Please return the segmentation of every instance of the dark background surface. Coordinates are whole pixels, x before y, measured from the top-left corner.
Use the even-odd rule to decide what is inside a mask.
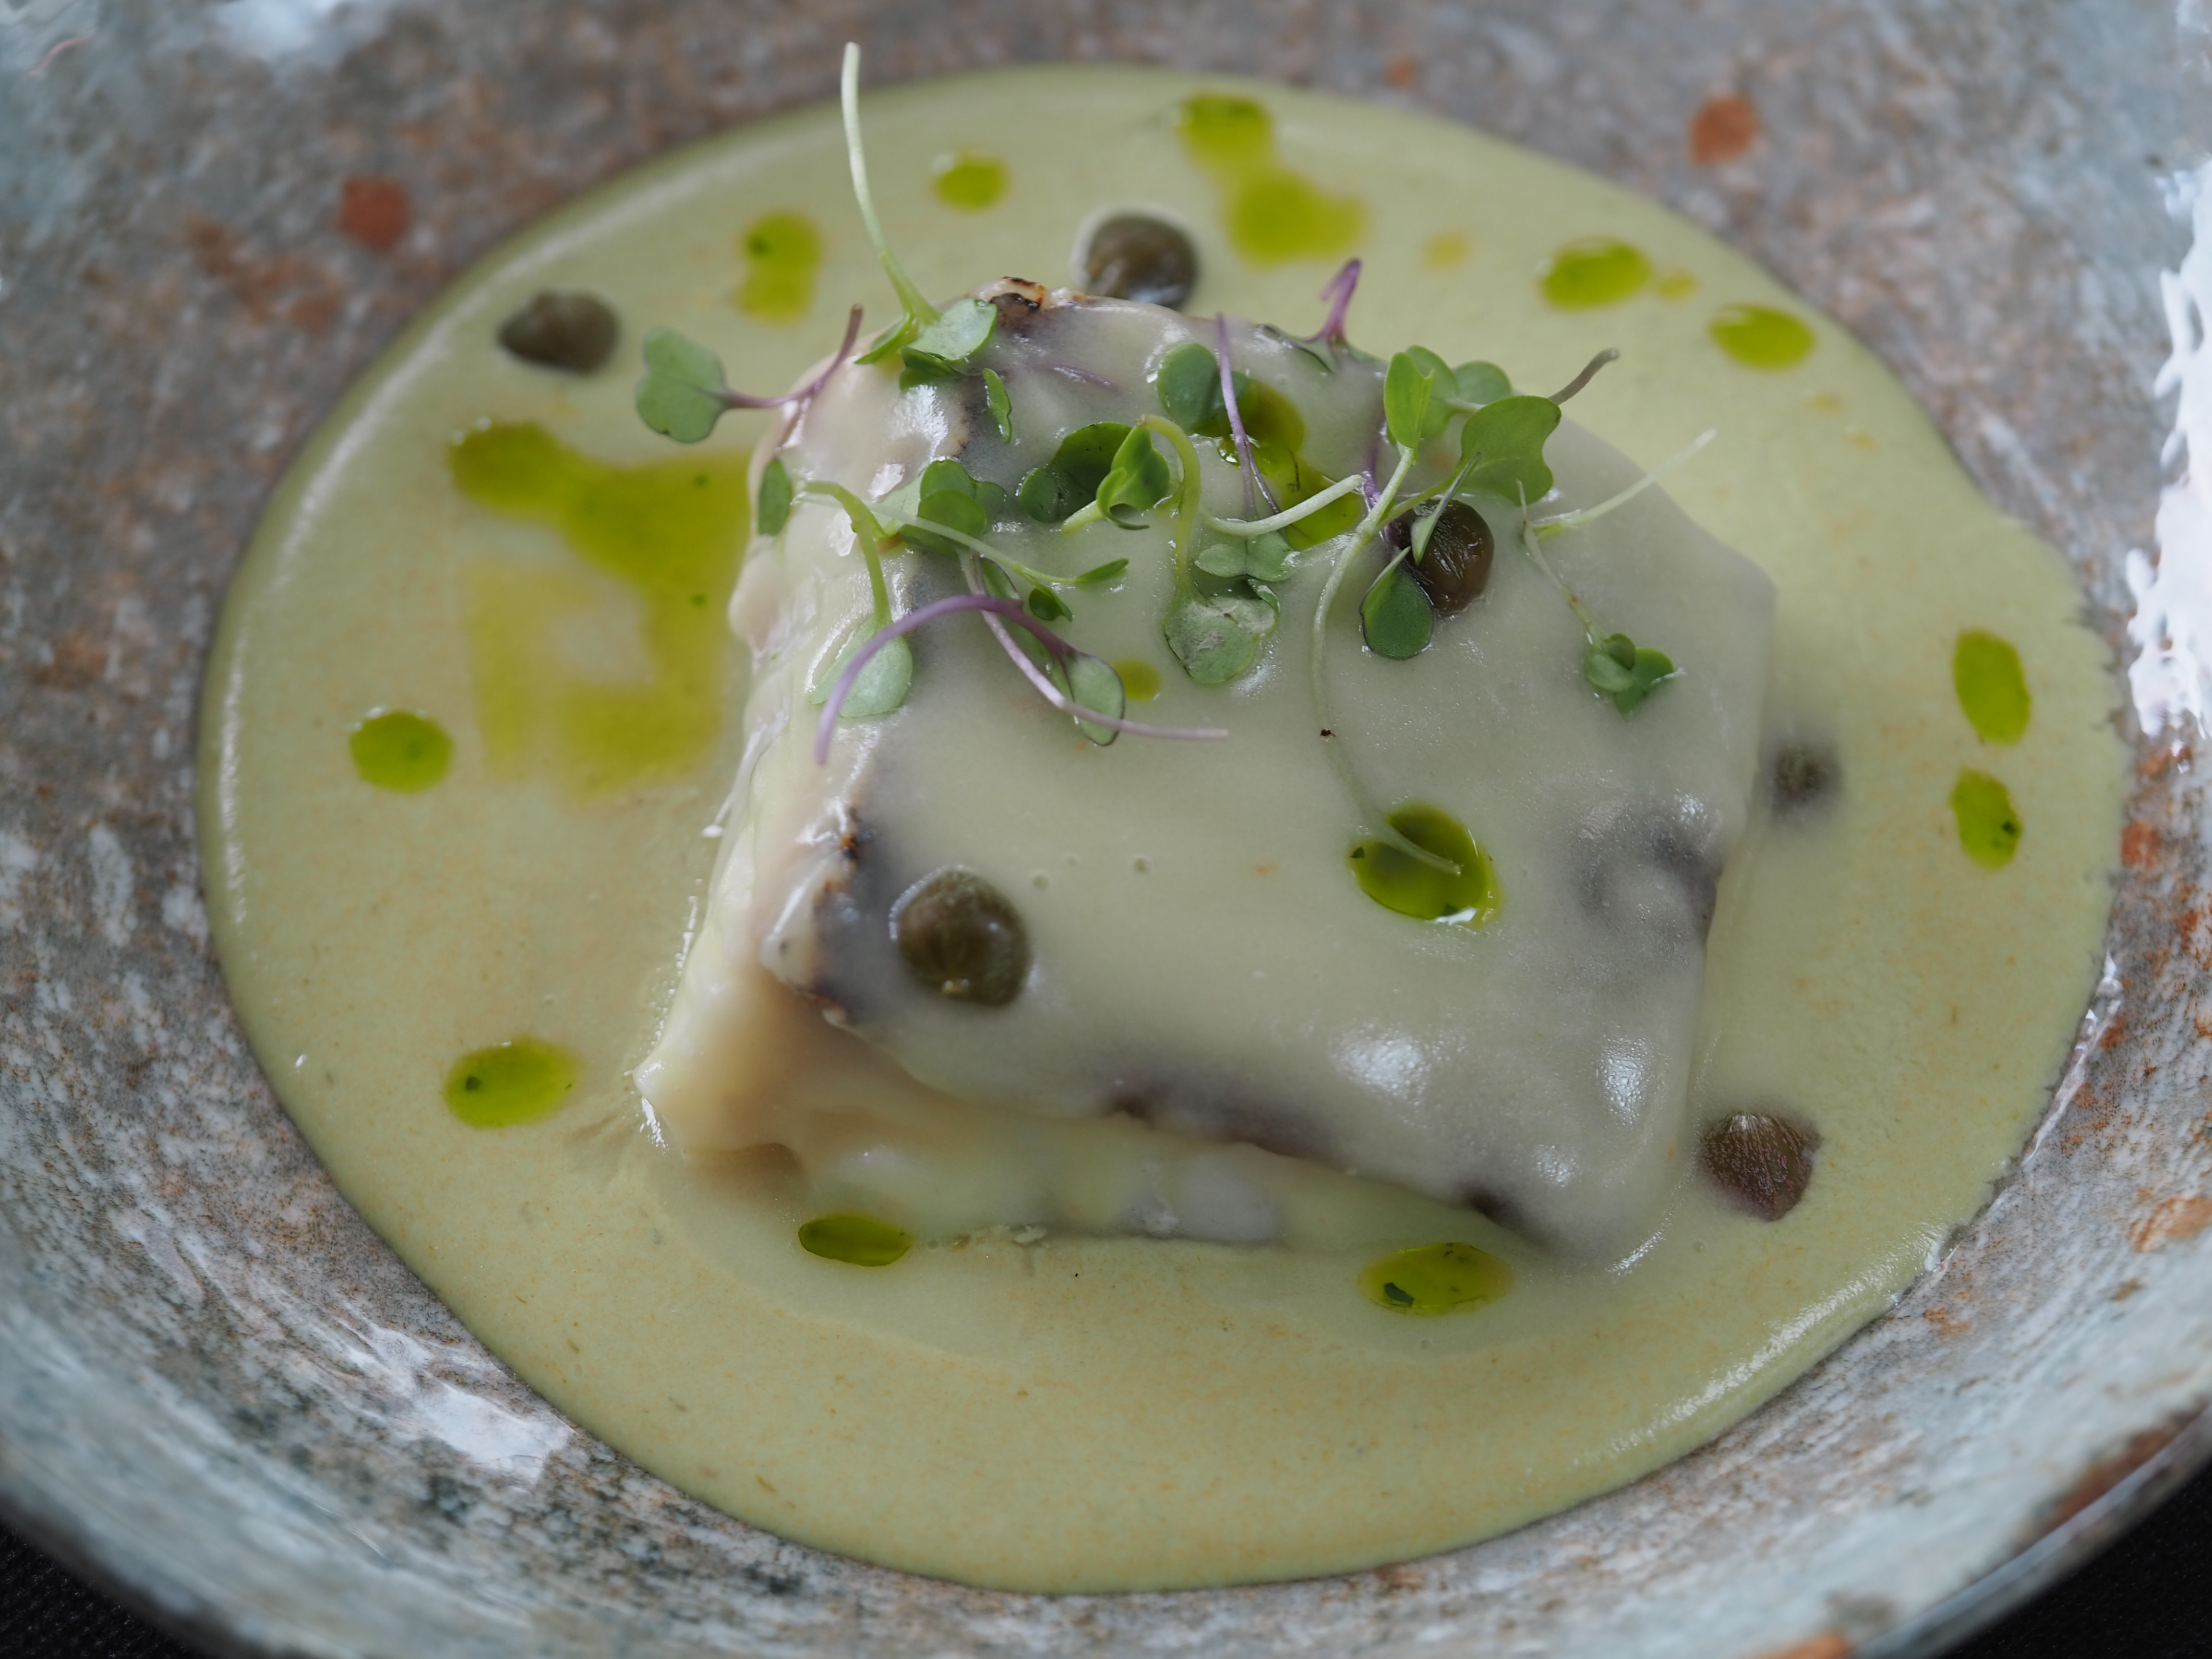
[[[1950,1659],[2212,1659],[2212,1469],[2201,1474],[2110,1550],[1996,1626],[1955,1650]],[[197,1651],[171,1640],[7,1531],[0,1529],[0,1656],[27,1659],[198,1659]]]

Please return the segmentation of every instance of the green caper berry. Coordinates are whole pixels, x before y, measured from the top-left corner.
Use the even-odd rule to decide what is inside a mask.
[[[1493,561],[1495,537],[1481,514],[1468,504],[1454,500],[1443,508],[1420,562],[1408,561],[1406,567],[1425,592],[1439,617],[1453,615],[1464,609],[1485,591]]]
[[[991,1006],[1004,1006],[1019,994],[1029,967],[1030,949],[1021,916],[1006,896],[974,872],[950,866],[917,882],[902,895],[890,915],[891,938],[910,969],[924,985],[949,999]]]
[[[1082,258],[1086,286],[1092,294],[1176,308],[1184,304],[1194,288],[1198,274],[1198,258],[1188,236],[1176,226],[1152,216],[1131,214],[1108,218],[1095,229]]]
[[[497,333],[500,344],[513,356],[538,365],[580,374],[592,374],[605,363],[613,350],[619,330],[616,313],[605,301],[589,293],[543,291],[502,323]]]

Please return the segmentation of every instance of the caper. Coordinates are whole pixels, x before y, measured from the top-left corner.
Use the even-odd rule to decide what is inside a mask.
[[[1005,1006],[1018,995],[1030,963],[1030,947],[1019,914],[1002,893],[970,870],[949,866],[914,884],[892,908],[890,924],[892,939],[910,969],[923,984],[949,999],[992,1006]]]
[[[1427,595],[1437,615],[1445,617],[1463,610],[1485,591],[1495,554],[1493,534],[1481,514],[1468,504],[1454,500],[1443,508],[1419,562],[1408,559],[1404,566]],[[1410,514],[1391,521],[1391,544],[1401,547],[1409,544],[1412,528]]]
[[[1097,226],[1081,258],[1086,287],[1092,294],[1179,308],[1191,295],[1198,276],[1198,259],[1191,241],[1181,229],[1165,221],[1146,215],[1130,214],[1110,217]]]
[[[1785,819],[1797,817],[1822,804],[1837,787],[1840,771],[1835,755],[1826,749],[1799,743],[1784,744],[1775,752],[1771,776],[1771,799],[1776,815]]]
[[[580,374],[592,374],[605,363],[615,346],[619,327],[616,314],[607,302],[589,293],[541,291],[501,324],[497,336],[500,344],[514,356],[542,366]]]
[[[1774,1115],[1736,1114],[1711,1126],[1702,1136],[1698,1162],[1705,1174],[1740,1206],[1766,1221],[1778,1220],[1797,1205],[1809,1184],[1820,1137],[1812,1129]]]

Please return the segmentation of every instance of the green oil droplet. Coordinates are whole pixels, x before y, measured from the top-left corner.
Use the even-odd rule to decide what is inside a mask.
[[[1164,685],[1163,677],[1159,670],[1151,663],[1138,658],[1115,660],[1111,665],[1121,678],[1127,698],[1133,702],[1149,702],[1158,695]]]
[[[1717,313],[1709,325],[1709,335],[1728,356],[1747,367],[1772,372],[1795,366],[1810,355],[1817,343],[1813,330],[1798,318],[1775,308],[1749,305],[1731,305]]]
[[[2020,741],[2031,720],[2032,701],[2017,652],[2008,641],[1984,630],[1972,629],[1960,633],[1954,649],[1953,669],[1954,689],[1963,711],[1983,741],[2007,745]]]
[[[793,210],[777,210],[756,220],[744,233],[739,246],[746,263],[746,273],[735,298],[739,309],[758,320],[777,325],[796,323],[804,319],[811,308],[823,250],[820,235],[811,221]]]
[[[1500,902],[1492,860],[1459,820],[1437,807],[1417,804],[1400,807],[1388,815],[1390,826],[1413,845],[1459,866],[1456,874],[1420,860],[1391,842],[1376,836],[1356,842],[1347,852],[1347,863],[1362,890],[1383,908],[1415,918],[1479,927],[1495,918]]]
[[[798,1239],[802,1248],[818,1257],[863,1267],[884,1267],[896,1262],[907,1254],[914,1240],[904,1230],[872,1218],[856,1214],[834,1214],[810,1219],[798,1229]]]
[[[368,783],[394,793],[411,793],[427,790],[443,778],[450,765],[453,746],[449,735],[436,722],[422,714],[401,710],[374,710],[353,728],[348,742],[356,773]]]
[[[1962,848],[1975,862],[1990,870],[2002,869],[2012,860],[2024,830],[2005,785],[1995,777],[1974,769],[1961,769],[1950,799]]]
[[[933,167],[934,193],[946,204],[965,211],[978,211],[994,205],[1003,196],[1009,179],[1006,166],[998,157],[983,152],[962,150],[939,156]]]
[[[1412,1316],[1437,1316],[1477,1308],[1503,1297],[1510,1291],[1514,1278],[1510,1267],[1500,1258],[1464,1243],[1446,1243],[1399,1250],[1368,1264],[1358,1275],[1361,1291],[1377,1306]]]
[[[1225,229],[1231,245],[1241,257],[1255,264],[1269,265],[1296,260],[1338,258],[1351,251],[1367,229],[1367,209],[1356,195],[1331,193],[1285,164],[1278,152],[1272,117],[1265,107],[1250,99],[1221,94],[1198,94],[1186,100],[1179,112],[1177,131],[1188,157],[1211,178],[1219,193]]]
[[[1564,309],[1591,309],[1621,302],[1642,289],[1651,277],[1654,270],[1646,255],[1632,245],[1610,238],[1589,238],[1559,247],[1539,274],[1540,290],[1549,303]]]
[[[467,434],[449,452],[450,473],[464,495],[494,511],[553,526],[577,559],[569,562],[479,558],[466,569],[465,621],[487,771],[496,780],[550,775],[586,799],[687,775],[710,757],[724,715],[729,633],[723,616],[748,526],[744,454],[720,451],[634,467],[611,466],[571,449],[536,423],[489,423]]]
[[[465,1054],[449,1070],[443,1090],[445,1101],[459,1121],[475,1128],[503,1128],[537,1121],[556,1112],[577,1082],[581,1062],[571,1051],[533,1037],[525,1036]]]

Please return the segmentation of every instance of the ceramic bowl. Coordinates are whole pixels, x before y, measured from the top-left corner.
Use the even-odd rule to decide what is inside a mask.
[[[9,1519],[218,1649],[322,1655],[1582,1655],[1815,1659],[1929,1650],[2049,1579],[2205,1455],[2212,1383],[2212,1162],[2198,1009],[2212,948],[2194,733],[2208,686],[2194,655],[2212,488],[2172,483],[2212,404],[2198,335],[2212,307],[2212,239],[2185,264],[2208,135],[2204,36],[2161,0],[1895,0],[1862,8],[1775,0],[1061,3],[536,0],[530,7],[370,0],[0,0],[0,1502]],[[1477,1548],[1337,1580],[1191,1594],[1048,1598],[980,1592],[822,1555],[748,1528],[674,1492],[561,1419],[489,1358],[344,1205],[286,1121],[244,1046],[207,947],[191,830],[193,707],[212,617],[265,492],[318,416],[412,310],[500,234],[665,145],[830,94],[837,43],[854,35],[883,81],[1025,59],[1117,59],[1255,74],[1437,110],[1592,168],[1672,204],[1748,252],[1859,332],[1924,401],[1985,489],[2075,560],[2089,623],[2110,644],[2138,765],[2105,980],[2043,1127],[1995,1200],[1894,1308],[1769,1406],[1697,1454],[1626,1489]]]

